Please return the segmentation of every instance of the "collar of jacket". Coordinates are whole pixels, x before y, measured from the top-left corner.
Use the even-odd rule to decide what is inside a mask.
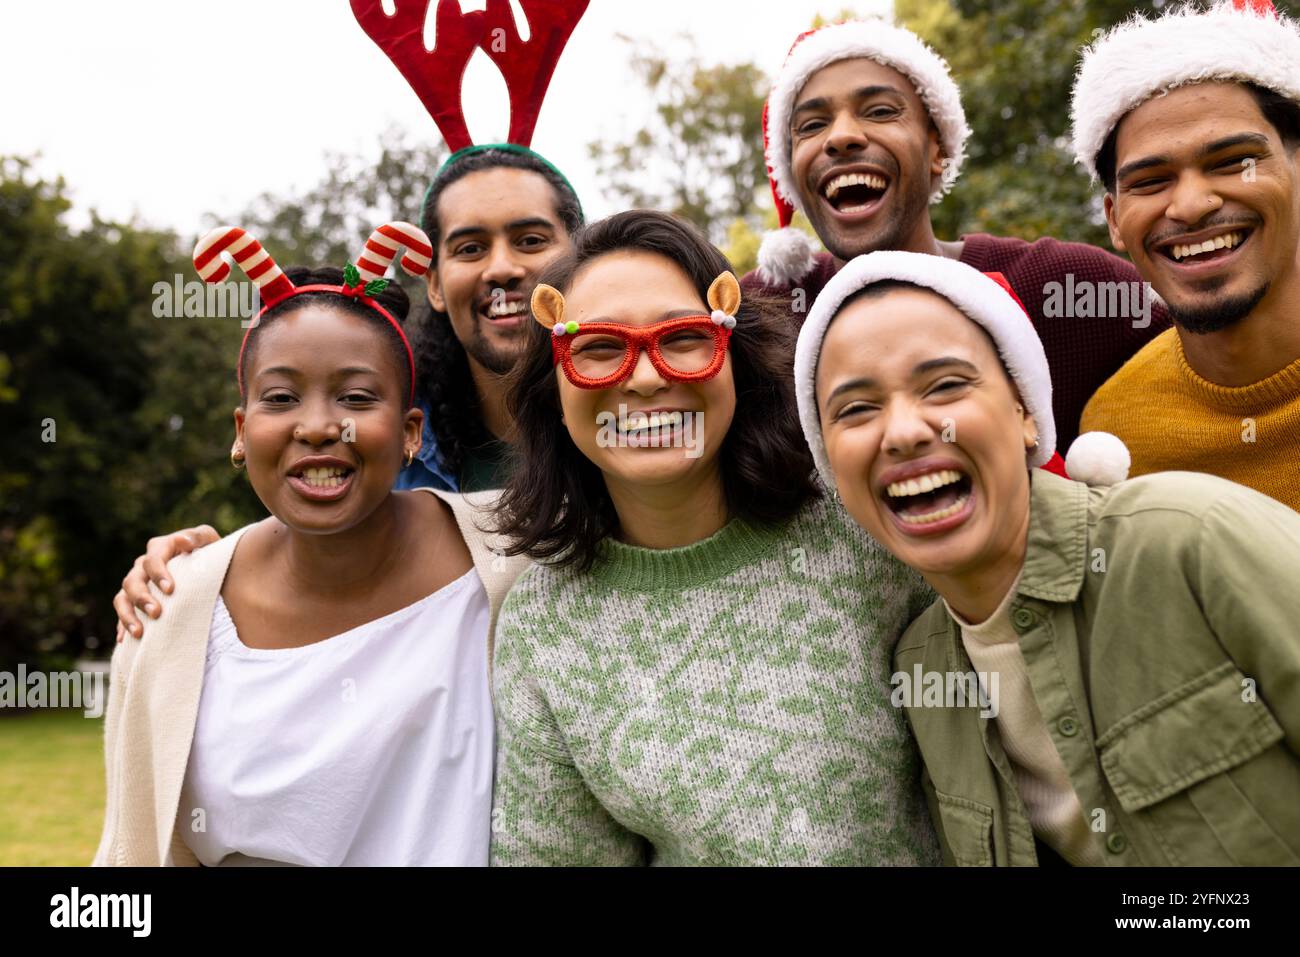
[[[1017,591],[1021,595],[1059,603],[1073,602],[1079,595],[1087,570],[1087,554],[1089,486],[1066,479],[1040,469],[1031,469],[1030,474],[1031,494],[1026,556],[1023,571]]]

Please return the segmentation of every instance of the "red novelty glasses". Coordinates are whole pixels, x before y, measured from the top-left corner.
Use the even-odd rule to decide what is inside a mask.
[[[669,319],[643,327],[603,322],[583,323],[575,332],[552,336],[553,364],[562,365],[566,376],[573,385],[586,389],[601,389],[613,386],[630,376],[643,350],[647,352],[654,367],[665,380],[696,383],[711,378],[719,372],[725,360],[731,329],[716,323],[707,314]]]

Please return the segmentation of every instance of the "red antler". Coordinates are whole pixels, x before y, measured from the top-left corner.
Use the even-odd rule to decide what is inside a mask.
[[[436,46],[432,52],[424,48],[423,31],[430,3],[436,1],[394,0],[395,11],[391,17],[384,13],[380,0],[351,0],[352,12],[363,29],[397,67],[433,118],[452,152],[472,145],[461,104],[461,89],[464,72],[475,47],[479,45],[484,29],[482,10],[461,15],[458,0],[437,0],[436,23]]]
[[[573,31],[588,7],[590,0],[517,0],[528,21],[530,36],[526,42],[519,35],[507,0],[487,0],[484,50],[496,64],[505,78],[511,106],[509,142],[526,146],[531,143],[541,106],[557,63]]]
[[[526,146],[531,142],[541,104],[563,48],[589,5],[589,0],[517,0],[529,22],[529,40],[522,40],[507,0],[487,0],[487,10],[461,14],[458,0],[437,0],[435,49],[428,52],[423,43],[423,27],[431,1],[395,0],[395,15],[385,15],[380,0],[351,0],[351,7],[360,25],[398,68],[431,115],[451,150],[456,151],[472,145],[460,99],[464,73],[475,47],[480,47],[497,64],[507,84],[511,109],[509,142]]]

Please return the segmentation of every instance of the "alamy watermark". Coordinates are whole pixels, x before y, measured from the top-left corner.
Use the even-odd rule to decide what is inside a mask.
[[[86,718],[102,717],[106,701],[105,688],[106,676],[103,671],[42,672],[38,671],[28,672],[25,664],[20,664],[16,673],[0,671],[0,708],[81,708]]]
[[[996,718],[998,711],[999,672],[926,672],[918,662],[910,672],[894,672],[889,682],[894,686],[890,696],[891,704],[897,708],[962,708],[979,706],[981,718]]]
[[[601,448],[684,448],[686,458],[698,458],[702,453],[703,413],[677,410],[647,412],[637,411],[629,413],[626,404],[620,403],[617,414],[604,410],[597,414],[596,423],[599,427],[596,444]]]
[[[57,894],[50,898],[50,927],[55,928],[117,928],[130,929],[134,937],[149,937],[151,932],[151,893],[98,894],[81,892],[78,886],[72,886],[68,894]]]
[[[1103,319],[1114,318],[1130,319],[1134,328],[1147,328],[1151,322],[1152,305],[1158,299],[1150,283],[1136,281],[1128,282],[1112,282],[1076,281],[1073,273],[1066,273],[1064,282],[1051,281],[1043,287],[1043,316],[1048,319],[1061,318]]]
[[[152,286],[153,295],[152,312],[155,318],[240,318],[243,329],[251,326],[261,307],[260,297],[256,285],[250,282],[206,283],[196,279],[186,280],[182,274],[175,274],[171,283],[161,280]]]

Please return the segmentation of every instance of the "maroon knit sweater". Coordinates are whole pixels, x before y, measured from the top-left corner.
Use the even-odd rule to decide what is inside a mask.
[[[1128,261],[1092,246],[1046,238],[1031,242],[976,233],[965,237],[961,261],[983,272],[1001,272],[1022,301],[1042,341],[1052,376],[1054,416],[1059,448],[1063,455],[1077,434],[1083,409],[1094,392],[1138,350],[1170,325],[1162,304],[1152,305],[1149,326],[1135,329],[1134,323],[1143,321],[1133,309],[1116,309],[1117,299],[1103,309],[1094,304],[1103,297],[1100,283],[1140,283],[1139,273]],[[823,252],[816,255],[813,271],[797,286],[803,288],[808,309],[837,270],[831,254]],[[767,286],[754,270],[740,280],[745,294],[793,299],[795,286]],[[1082,297],[1090,284],[1094,306]],[[801,324],[807,311],[791,310]],[[1125,289],[1131,296],[1141,288],[1129,285]],[[1104,318],[1096,318],[1099,311],[1113,314]],[[1044,315],[1049,308],[1054,317]]]

